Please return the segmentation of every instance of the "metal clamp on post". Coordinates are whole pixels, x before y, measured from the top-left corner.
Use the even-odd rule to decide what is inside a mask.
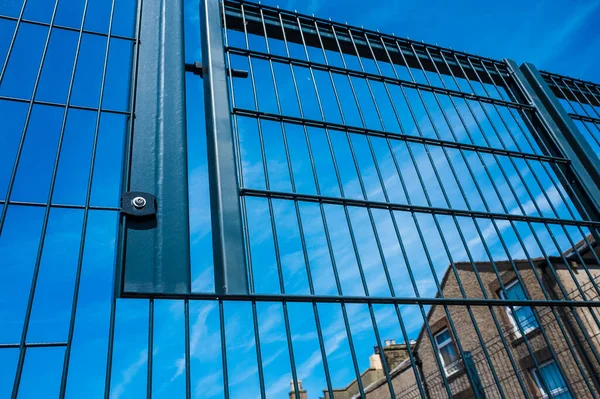
[[[196,75],[203,77],[204,72],[205,68],[201,62],[196,62],[192,63],[185,63],[185,72],[191,72]],[[249,72],[245,70],[239,69],[227,68],[227,74],[235,78],[248,78]]]
[[[156,198],[154,195],[144,192],[124,192],[121,197],[121,201],[120,212],[125,215],[137,217],[147,217],[156,215]]]

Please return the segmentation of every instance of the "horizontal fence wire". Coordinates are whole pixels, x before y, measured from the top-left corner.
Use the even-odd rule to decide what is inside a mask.
[[[552,161],[558,163],[570,163],[568,159],[520,152],[502,149],[475,145],[432,138],[408,135],[358,127],[311,119],[301,118],[292,116],[273,114],[245,109],[235,108],[231,112],[236,115],[245,116],[261,119],[312,127],[332,129],[345,131],[351,133],[355,132],[376,137],[385,137],[392,140],[397,139],[419,143],[450,148],[456,148],[481,152],[542,161]]]
[[[237,146],[241,200],[245,228],[251,294],[247,296],[223,296],[224,300],[281,301],[290,359],[290,394],[305,397],[295,360],[287,304],[339,302],[345,320],[349,304],[365,305],[364,317],[372,322],[377,363],[364,372],[350,338],[352,326],[346,322],[351,363],[356,378],[339,388],[331,384],[331,368],[326,366],[324,398],[343,395],[366,397],[446,397],[458,395],[499,397],[597,394],[597,387],[588,379],[599,363],[596,327],[599,321],[592,298],[599,292],[596,277],[595,223],[570,193],[570,162],[550,154],[540,132],[539,115],[526,101],[504,63],[252,3],[224,1],[225,54],[230,68],[248,71],[248,79],[229,77],[232,115]],[[394,363],[384,354],[397,344],[382,345],[381,324],[373,309],[379,303],[396,306],[405,362]],[[579,349],[554,343],[567,341],[574,330],[563,318],[562,309],[547,303],[538,310],[532,300],[564,298],[565,309],[575,303],[572,292],[579,293],[585,316],[571,306],[570,321],[581,333],[591,369],[578,364]],[[399,308],[413,300],[423,321],[420,329],[407,329]],[[319,342],[327,342],[329,338],[315,309],[314,320]],[[265,394],[265,371],[259,370],[260,393]],[[494,307],[496,298],[510,301],[504,308]],[[573,272],[574,258],[587,278]],[[506,328],[507,313],[519,321]],[[460,315],[452,310],[455,300],[462,304]],[[327,365],[327,349],[322,346],[321,357]],[[528,287],[517,294],[511,294],[513,287]],[[568,364],[560,361],[563,355],[571,359]],[[512,352],[516,341],[521,351]]]
[[[438,87],[407,80],[355,70],[316,62],[276,55],[255,50],[236,47],[225,48],[229,53],[286,64],[308,68],[315,70],[328,72],[380,82],[423,90],[464,99],[476,100],[485,103],[495,104],[509,107],[517,109],[533,109],[530,105],[517,103],[500,99],[492,98],[475,94],[467,93],[442,87]]]
[[[596,241],[599,220],[592,219],[574,192],[570,159],[549,154],[536,109],[526,100],[504,62],[245,1],[222,1],[223,26],[228,67],[248,71],[248,78],[228,77],[230,96],[250,286],[250,295],[219,295],[205,288],[206,276],[200,275],[190,295],[115,295],[114,264],[123,146],[134,100],[114,88],[135,87],[136,53],[141,1],[109,1],[102,11],[94,1],[81,1],[81,13],[66,21],[59,1],[48,2],[46,17],[31,13],[31,0],[0,17],[0,29],[8,28],[6,57],[0,59],[0,112],[10,116],[0,147],[0,370],[0,397],[63,397],[307,398],[600,397],[600,261]],[[598,134],[598,85],[544,73],[546,80],[581,129]],[[44,65],[65,70],[64,97],[49,95]],[[195,89],[188,72],[188,105]],[[17,82],[15,68],[23,68],[23,77]],[[73,49],[67,58],[58,48]],[[189,131],[191,139],[205,132]],[[57,68],[56,58],[68,59]],[[93,23],[104,15],[105,25]],[[128,18],[130,30],[120,25]]]
[[[110,296],[114,268],[114,239],[117,229],[124,140],[128,123],[131,118],[129,88],[136,41],[135,20],[137,2],[96,2],[85,0],[77,4],[60,1],[36,2],[32,1],[4,2],[0,7],[1,53],[0,58],[0,112],[3,123],[0,147],[0,220],[1,285],[0,390],[0,397],[52,397],[104,395],[106,378],[109,386],[111,363],[107,361],[108,343],[114,335],[114,326],[107,321],[115,311],[115,298]],[[87,386],[77,384],[78,380],[88,380]]]

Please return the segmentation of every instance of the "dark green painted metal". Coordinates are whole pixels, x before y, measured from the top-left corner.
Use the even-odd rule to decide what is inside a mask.
[[[571,169],[573,176],[571,183],[575,183],[579,192],[577,196],[584,200],[585,211],[597,221],[600,216],[600,188],[598,184],[600,180],[600,164],[598,159],[592,151],[568,114],[534,65],[526,63],[519,68],[513,60],[505,60],[513,72],[513,75],[523,91],[529,97],[529,101],[536,107],[539,117],[547,129],[536,129],[541,133],[548,132],[546,142],[555,148],[560,154],[552,154],[570,159],[572,163]]]
[[[290,357],[293,388],[298,393],[299,379],[288,313],[288,303],[312,304],[326,381],[330,397],[334,395],[329,366],[327,365],[327,329],[322,329],[317,309],[320,304],[338,304],[343,315],[353,368],[358,379],[360,369],[345,305],[368,304],[377,349],[383,346],[372,308],[376,305],[394,305],[405,342],[409,342],[399,305],[419,306],[424,319],[423,334],[428,334],[430,341],[433,327],[425,317],[424,306],[442,306],[457,344],[474,397],[484,397],[488,389],[497,388],[499,397],[522,397],[513,393],[504,394],[476,320],[471,316],[471,323],[482,346],[484,361],[462,348],[458,336],[463,326],[459,320],[453,322],[447,307],[488,307],[525,398],[530,396],[519,374],[525,375],[509,353],[510,338],[504,335],[492,308],[531,306],[540,308],[533,316],[541,327],[540,334],[554,359],[558,359],[541,318],[543,312],[554,314],[561,336],[567,339],[576,329],[583,329],[578,311],[588,310],[596,326],[600,325],[595,312],[600,308],[600,301],[589,298],[576,281],[577,290],[583,300],[566,299],[570,296],[558,285],[565,298],[546,291],[522,240],[534,238],[542,251],[546,272],[555,274],[553,262],[565,264],[577,257],[584,271],[590,275],[581,253],[551,257],[534,230],[516,237],[543,291],[544,299],[494,299],[484,293],[483,298],[470,298],[455,270],[453,258],[441,228],[436,225],[462,297],[396,296],[376,229],[374,233],[391,296],[370,296],[352,229],[347,217],[353,247],[347,250],[355,255],[366,295],[350,296],[342,293],[323,206],[365,207],[369,213],[375,209],[413,213],[417,232],[428,260],[432,257],[426,243],[431,239],[422,233],[415,214],[430,214],[437,225],[438,215],[452,216],[470,262],[476,264],[456,217],[490,219],[518,279],[519,273],[495,222],[502,221],[577,228],[591,247],[582,227],[591,227],[592,235],[600,225],[597,179],[600,178],[599,165],[570,119],[598,122],[592,115],[567,114],[556,97],[565,98],[563,87],[545,81],[529,63],[519,68],[512,60],[507,64],[247,2],[201,0],[204,61],[208,69],[204,73],[215,258],[216,293],[190,292],[182,0],[138,0],[141,35],[136,33],[136,51],[139,52],[131,75],[134,77],[132,132],[128,138],[123,191],[141,191],[157,195],[158,215],[153,219],[136,219],[123,215],[116,292],[124,298],[149,298],[146,396],[151,397],[159,382],[153,381],[153,371],[161,364],[154,357],[155,304],[170,298],[184,302],[186,398],[192,397],[190,301],[213,301],[218,307],[224,396],[229,397],[229,387],[236,376],[234,367],[227,368],[236,357],[227,353],[224,302],[251,302],[261,397],[267,397],[259,331],[262,325],[257,314],[257,303],[279,303],[284,311],[285,339]],[[554,168],[573,201],[582,201],[587,206],[578,208],[584,215],[583,221],[571,213],[569,220],[559,215],[550,203],[554,218],[512,214],[503,202],[504,213],[491,212],[484,199],[485,211],[472,210],[460,186],[468,209],[453,209],[442,187],[448,208],[392,202],[383,188],[385,202],[345,198],[339,181],[341,197],[246,188],[238,181],[231,118],[241,117],[333,130],[375,138],[519,159],[530,168],[528,161],[539,161],[545,170]],[[313,70],[380,83],[387,91],[387,84],[432,94],[438,105],[437,95],[449,96],[455,110],[455,99],[506,108],[523,116],[543,151],[539,155],[518,149],[496,148],[486,141],[486,146],[408,134],[392,134],[384,131],[284,114],[277,94],[278,114],[232,107],[227,97],[227,76],[236,77],[235,70],[227,71],[223,52],[291,66],[292,81],[297,90],[294,68],[309,69],[314,83]],[[239,196],[294,201],[311,294],[286,294],[283,282],[281,257],[272,207],[269,211],[274,235],[276,264],[282,291],[279,294],[248,293],[248,273],[252,266],[248,243],[243,243]],[[319,204],[338,295],[315,295],[298,203]],[[492,83],[508,90],[508,96],[525,94],[518,99],[465,93],[444,87],[433,86],[425,74],[427,84],[383,75],[376,64],[386,59],[391,63],[410,65],[414,69],[476,82]],[[45,234],[39,248],[21,343],[0,343],[0,349],[20,349],[13,396],[16,396],[28,348],[66,347],[60,397],[66,397],[69,358],[75,328],[79,274],[75,283],[75,292],[67,341],[26,342]],[[53,208],[118,211],[118,208],[90,205],[92,174],[90,174],[85,205],[0,200],[0,227],[8,206],[46,207],[45,227],[48,223],[48,210]],[[249,33],[265,37],[267,52],[231,47],[223,43],[222,29],[242,30],[247,40]],[[357,57],[361,70],[330,65],[326,57],[324,63],[309,61],[307,46]],[[112,297],[104,398],[110,397],[117,300]],[[594,348],[586,355],[584,343],[591,347],[590,338],[584,335],[580,347],[568,348],[574,360],[580,352],[587,364],[576,364],[582,376],[600,359]],[[437,397],[430,394],[432,386],[424,375],[415,371],[422,365],[419,353],[407,347],[421,397]],[[287,56],[271,54],[267,38],[284,40]],[[543,359],[537,358],[521,325],[517,326],[528,352],[538,370]],[[306,60],[294,58],[287,51],[287,42],[301,45],[306,50]],[[34,100],[0,97],[1,100],[62,107],[65,105]],[[457,379],[447,379],[442,371],[440,384],[450,397]],[[398,241],[413,287],[415,278],[401,240]],[[375,61],[379,74],[368,72],[362,66],[362,58]],[[391,397],[395,388],[392,386],[392,371],[382,362]],[[494,382],[487,380],[478,370],[482,363],[490,367]],[[78,274],[82,268],[86,223],[79,248]],[[71,109],[128,114],[125,112],[70,105]],[[597,397],[598,380],[584,382],[592,397]],[[490,261],[493,257],[477,224],[474,225]],[[570,93],[573,100],[593,102],[583,93]],[[502,289],[506,289],[493,260],[491,264]],[[466,166],[478,191],[482,192],[470,167]],[[416,163],[412,160],[426,196],[427,192]],[[81,29],[61,27],[62,29],[91,33],[83,30],[84,17],[81,22]],[[357,380],[361,396],[366,396],[361,379]],[[434,102],[422,100],[426,113]],[[28,20],[27,23],[53,27],[49,24]],[[572,396],[578,396],[569,382],[567,387]],[[377,97],[370,92],[378,114]],[[5,18],[21,22],[24,5],[19,18]],[[400,238],[395,219],[392,220],[396,234]],[[249,76],[255,86],[251,63]],[[493,180],[492,187],[503,201]],[[9,57],[0,71],[0,81]],[[480,287],[483,283],[473,269]],[[546,391],[550,391],[545,381],[541,381]],[[243,250],[248,249],[247,265]],[[110,34],[108,37],[131,40]],[[593,289],[600,291],[592,279]]]
[[[486,398],[485,391],[483,387],[482,382],[472,356],[472,352],[465,352],[463,361],[466,372],[470,377],[470,380],[473,381],[472,387],[474,396],[478,399],[482,399]]]
[[[227,17],[228,29],[242,31],[246,28],[247,33],[270,37],[271,39],[284,40],[283,30],[285,33],[285,40],[291,43],[303,44],[309,47],[321,48],[342,54],[357,55],[363,58],[385,59],[387,55],[385,45],[369,43],[364,37],[350,38],[355,33],[357,37],[363,33],[371,37],[382,38],[387,45],[400,41],[404,43],[411,43],[417,47],[416,54],[403,46],[402,51],[387,49],[392,60],[398,64],[404,64],[404,59],[411,68],[419,68],[421,64],[427,71],[435,72],[436,64],[439,68],[445,63],[437,56],[432,60],[426,54],[427,49],[446,50],[438,46],[416,42],[391,35],[315,17],[311,15],[308,19],[321,25],[319,32],[311,25],[305,23],[307,16],[302,16],[303,20],[300,25],[296,19],[300,14],[265,5],[243,1],[230,1],[224,0],[224,13]],[[488,58],[451,50],[463,61],[469,58],[476,58],[484,62],[504,67],[502,62]],[[493,72],[489,77],[485,77],[486,83],[500,84],[501,80],[499,74]],[[452,61],[448,66],[455,72],[460,70],[458,62]],[[477,73],[470,69],[467,73],[470,79],[476,79]],[[244,3],[244,13],[240,12],[240,3]],[[478,65],[477,69],[482,70]],[[261,9],[263,13],[261,18]]]
[[[529,62],[521,65],[520,69],[528,80],[544,106],[559,128],[558,132],[562,134],[558,141],[568,157],[576,160],[573,166],[575,171],[597,208],[597,211],[600,215],[600,190],[597,183],[600,182],[600,161],[591,149],[582,135],[574,124],[572,119],[556,97],[535,66]]]
[[[139,219],[129,216],[122,216],[119,264],[122,268],[122,293],[138,293],[153,294],[158,293],[185,294],[190,292],[190,258],[186,127],[184,85],[183,0],[147,0],[142,4],[138,57],[138,70],[134,95],[134,116],[129,141],[123,191],[141,191],[155,195],[157,199],[157,213],[155,218]]]
[[[238,192],[239,188],[235,158],[234,144],[227,87],[227,73],[223,48],[220,1],[216,0],[204,0],[200,2],[201,34],[203,61],[203,77],[205,104],[209,182],[211,187],[210,194],[211,206],[215,288],[217,293],[243,294],[248,293],[248,281],[245,257],[245,247],[243,238],[241,213]]]
[[[388,297],[333,295],[306,295],[284,294],[225,294],[221,295],[213,293],[194,293],[187,295],[180,295],[158,294],[152,296],[152,298],[159,299],[217,300],[226,301],[277,302],[336,303],[349,304],[368,304],[431,305],[474,306],[513,306],[550,307],[600,308],[600,300],[562,300],[544,299],[540,300],[534,299],[487,299],[483,298],[419,297]],[[147,295],[140,295],[132,294],[125,297],[132,298],[147,298]]]

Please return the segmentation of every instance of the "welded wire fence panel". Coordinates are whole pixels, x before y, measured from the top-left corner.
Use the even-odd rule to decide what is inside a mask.
[[[222,33],[223,51],[227,81],[213,88],[228,95],[226,107],[217,110],[230,118],[237,189],[226,194],[239,201],[243,259],[235,265],[247,274],[248,293],[221,292],[219,273],[231,265],[212,257],[209,201],[210,151],[220,154],[205,137],[204,114],[214,113],[198,75],[187,69],[186,82],[190,202],[191,294],[141,294],[118,298],[115,254],[125,139],[133,108],[131,70],[136,74],[137,23],[144,24],[138,2],[93,0],[49,2],[27,0],[0,7],[0,69],[0,110],[3,120],[0,157],[0,397],[337,398],[429,398],[600,397],[600,252],[597,248],[598,212],[581,193],[586,183],[574,172],[573,161],[547,138],[552,129],[509,62],[484,58],[257,4],[234,1],[205,1],[220,8],[216,18],[203,19],[194,1],[185,9],[186,63],[211,62],[201,51],[197,31]],[[543,74],[572,117],[591,129],[597,121],[597,85]],[[228,234],[223,234],[223,249],[228,250]]]
[[[450,298],[555,299],[570,299],[569,292],[583,292],[582,282],[597,287],[597,254],[592,249],[585,260],[580,248],[594,246],[592,232],[598,225],[571,194],[568,159],[550,155],[542,135],[538,112],[520,91],[511,69],[503,62],[473,56],[255,4],[224,2],[225,51],[230,69],[249,71],[246,80],[230,76],[231,104],[238,155],[240,190],[247,245],[250,293],[274,295],[307,295],[306,302],[337,296],[365,303],[359,313],[375,334],[371,341],[381,355],[395,344],[383,345],[391,327],[378,319],[370,298],[448,298],[433,306],[410,306],[389,315],[401,328],[405,374],[384,355],[375,367],[359,357],[351,340],[352,322],[346,325],[354,376],[338,382],[327,379],[326,395],[403,396],[409,379],[418,394],[436,397],[456,395],[502,397],[547,395],[597,395],[589,376],[597,371],[580,366],[582,354],[597,356],[595,333],[586,331],[585,322],[599,318],[591,309],[573,313],[568,325],[556,308],[450,306]],[[574,324],[584,334],[581,354],[567,344]],[[296,380],[310,381],[312,376],[294,369],[299,363],[291,360],[292,391],[300,389]],[[543,370],[549,358],[558,371],[548,379],[531,370]],[[320,352],[327,378],[332,374],[326,348]],[[540,313],[543,309],[556,324],[553,328],[543,326]],[[487,342],[496,339],[499,343],[496,363]],[[378,370],[378,377],[364,382],[363,370]],[[317,326],[319,341],[326,343],[332,338]],[[329,316],[315,313],[316,326]],[[575,272],[571,263],[576,258],[582,269]],[[406,320],[422,320],[406,328]],[[294,340],[288,331],[286,339],[291,347]],[[283,312],[286,331],[291,322]],[[507,321],[514,331],[505,331]],[[513,353],[516,340],[520,352]],[[598,365],[598,357],[587,363]]]
[[[7,1],[0,5],[0,111],[2,122],[0,152],[0,331],[0,397],[62,397],[67,393],[72,397],[87,397],[90,391],[101,397],[104,387],[114,271],[114,239],[117,229],[124,139],[129,118],[129,88],[135,33],[136,1]]]
[[[596,154],[600,151],[600,85],[594,83],[571,78],[543,71],[542,75],[545,81],[550,85],[564,107]]]

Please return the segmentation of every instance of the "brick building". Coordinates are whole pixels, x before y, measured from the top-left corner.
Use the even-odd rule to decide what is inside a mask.
[[[397,398],[418,398],[422,393],[431,398],[466,398],[532,397],[579,398],[594,397],[600,393],[600,312],[597,308],[540,307],[452,306],[433,305],[429,309],[426,322],[421,329],[416,342],[410,343],[415,364],[410,361],[407,346],[387,340],[383,350],[389,372],[389,378]],[[468,298],[513,299],[545,299],[545,295],[552,299],[597,300],[599,296],[600,267],[597,260],[599,251],[592,238],[587,237],[593,248],[582,242],[560,256],[500,262],[463,262],[448,266],[441,283],[443,296],[447,298],[462,298],[461,290]],[[390,397],[389,384],[382,367],[378,347],[370,359],[370,367],[361,376],[366,397],[376,399]],[[334,390],[335,397],[346,399],[361,397],[355,380],[344,388]]]
[[[410,362],[406,344],[398,344],[393,340],[386,340],[383,349],[384,357],[389,368],[396,370],[394,375],[398,375],[406,369],[406,364],[410,369]],[[386,384],[386,381],[382,364],[382,358],[378,347],[375,347],[374,353],[369,358],[369,368],[361,374],[361,380],[363,387],[371,387],[374,391],[380,386]],[[359,396],[359,390],[357,381],[353,380],[350,384],[343,388],[333,389],[335,399],[349,399]],[[330,399],[328,391],[324,391],[323,399]],[[416,343],[414,340],[411,344],[411,349],[414,349]],[[406,383],[405,387],[408,388],[410,385]],[[413,378],[412,383],[415,383]]]

